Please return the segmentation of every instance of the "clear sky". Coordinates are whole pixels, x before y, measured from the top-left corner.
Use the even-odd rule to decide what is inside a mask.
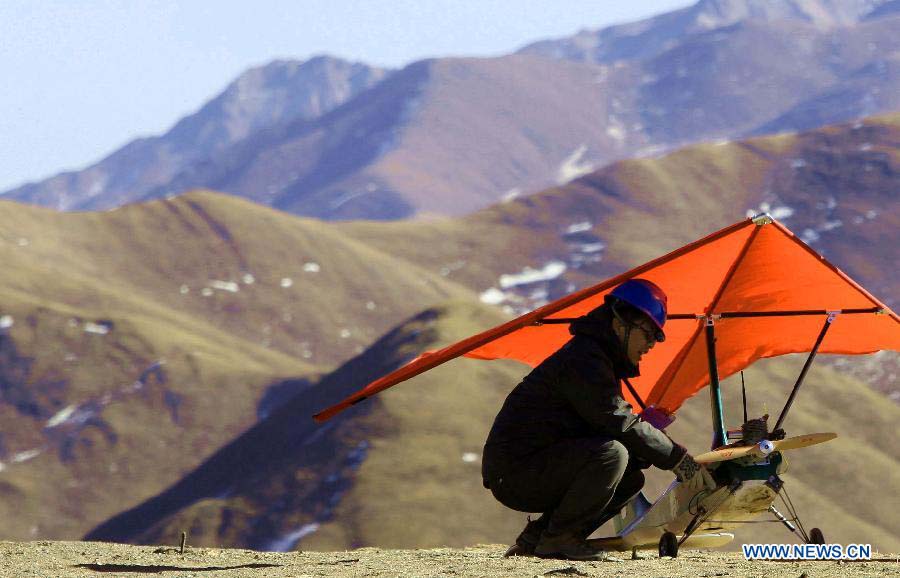
[[[594,29],[651,16],[690,4],[690,0],[217,0],[0,0],[0,70],[4,89],[0,91],[0,191],[65,170],[83,168],[136,137],[163,133],[182,117],[198,109],[245,69],[279,58],[305,59],[313,55],[326,54],[383,66],[399,67],[421,58],[437,56],[487,56],[508,53],[532,41],[570,35],[582,29]]]

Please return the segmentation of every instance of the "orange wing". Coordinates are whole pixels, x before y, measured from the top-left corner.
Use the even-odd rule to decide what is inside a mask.
[[[840,312],[819,349],[820,353],[863,354],[885,349],[900,350],[900,317],[780,224],[767,216],[742,221],[625,273],[569,295],[511,321],[421,357],[370,384],[348,398],[314,416],[317,421],[324,421],[355,403],[460,355],[477,359],[514,359],[535,367],[570,338],[566,324],[543,323],[578,317],[601,305],[607,292],[628,278],[641,277],[658,284],[667,294],[670,313],[665,342],[658,344],[641,365],[642,376],[632,381],[638,393],[646,402],[672,413],[687,399],[708,384],[709,377],[702,317],[711,316],[716,325],[718,373],[722,379],[763,358],[810,351],[829,311]],[[780,312],[795,312],[791,315],[752,317],[716,317],[722,314],[770,314]],[[624,391],[625,397],[633,402],[632,396]]]

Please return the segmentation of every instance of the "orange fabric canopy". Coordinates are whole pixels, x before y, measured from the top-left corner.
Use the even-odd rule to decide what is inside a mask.
[[[710,382],[704,326],[711,318],[716,332],[716,355],[720,379],[737,372],[761,358],[811,350],[829,312],[838,312],[819,349],[820,353],[863,354],[885,349],[900,350],[900,317],[768,215],[742,221],[614,278],[569,295],[504,324],[434,352],[426,353],[399,369],[375,381],[348,398],[314,416],[317,421],[325,421],[342,410],[374,394],[461,355],[478,359],[516,359],[534,367],[569,340],[568,325],[542,322],[581,316],[603,303],[604,296],[627,278],[640,277],[656,283],[667,293],[669,313],[665,342],[659,344],[641,361],[641,376],[631,381],[642,399],[670,413]],[[807,312],[803,314],[763,317],[728,317],[727,313],[740,313]],[[634,398],[626,391],[623,395],[634,404]]]

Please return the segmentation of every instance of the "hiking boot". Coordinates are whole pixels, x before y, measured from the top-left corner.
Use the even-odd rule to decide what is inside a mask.
[[[606,558],[607,552],[600,548],[593,546],[584,539],[573,533],[555,535],[549,534],[545,531],[534,550],[534,555],[539,557],[580,561],[601,561]]]
[[[534,556],[534,548],[533,546],[529,548],[528,546],[521,545],[517,542],[508,548],[504,555],[505,558],[513,557],[517,556],[530,557]]]
[[[518,556],[534,556],[534,550],[540,539],[542,533],[546,528],[548,524],[544,516],[532,521],[529,516],[526,526],[517,538],[515,544],[510,547],[504,555],[505,557]]]

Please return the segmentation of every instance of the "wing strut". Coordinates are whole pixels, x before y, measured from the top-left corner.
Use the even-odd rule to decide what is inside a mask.
[[[786,416],[793,403],[799,389],[811,365],[826,334],[837,316],[841,312],[829,312],[825,322],[808,357],[785,405],[773,429],[774,432],[781,427]]]
[[[711,450],[726,445],[727,436],[724,421],[724,413],[721,390],[718,372],[718,366],[716,357],[714,320],[713,316],[707,316],[705,323],[705,329],[710,381],[710,396],[713,425],[713,437]]]

